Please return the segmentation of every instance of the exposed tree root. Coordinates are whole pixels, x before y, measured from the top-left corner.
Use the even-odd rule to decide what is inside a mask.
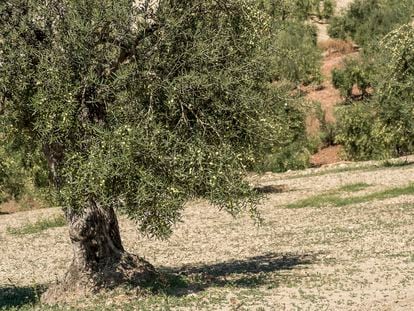
[[[101,266],[98,272],[90,271],[83,271],[73,262],[63,280],[54,284],[42,295],[41,299],[42,303],[49,304],[58,304],[75,302],[80,299],[92,296],[104,291],[111,290],[123,285],[139,287],[157,279],[157,273],[153,266],[143,259],[137,256],[124,252],[120,258],[114,258]]]

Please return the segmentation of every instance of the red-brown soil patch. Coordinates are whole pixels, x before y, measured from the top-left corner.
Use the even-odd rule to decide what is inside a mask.
[[[335,106],[344,101],[339,90],[335,89],[332,83],[332,71],[342,67],[346,58],[359,56],[356,48],[352,42],[341,41],[330,39],[319,41],[318,45],[324,52],[324,57],[321,69],[321,73],[324,81],[320,87],[311,89],[303,89],[307,94],[306,99],[311,102],[315,102],[320,103],[323,112],[326,123],[336,123],[335,112]],[[317,154],[313,155],[311,161],[312,165],[318,166],[335,163],[341,161],[340,156],[341,146],[334,146],[320,150]],[[313,136],[317,136],[320,131],[320,123],[316,115],[309,114],[306,121],[306,126],[308,135]]]
[[[349,54],[335,54],[326,56],[324,60],[321,68],[321,72],[324,80],[322,87],[309,91],[306,97],[309,101],[318,102],[320,103],[322,108],[325,113],[325,118],[328,123],[335,122],[334,108],[337,104],[341,103],[343,99],[340,94],[339,90],[335,89],[332,83],[332,70],[343,67],[343,62],[346,57],[354,57],[358,55],[357,51]],[[309,131],[313,133],[313,130]]]
[[[311,164],[318,167],[324,165],[336,163],[341,161],[342,146],[336,145],[338,146],[330,146],[326,148],[322,149],[311,157]]]

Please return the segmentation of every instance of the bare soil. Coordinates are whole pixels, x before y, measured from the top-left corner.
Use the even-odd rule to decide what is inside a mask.
[[[323,78],[323,82],[321,86],[308,92],[306,98],[311,102],[315,102],[320,103],[322,109],[325,115],[325,121],[328,123],[336,123],[335,112],[335,106],[339,104],[343,101],[339,90],[335,89],[332,83],[332,70],[343,67],[344,58],[353,57],[357,57],[358,53],[352,48],[353,44],[350,42],[340,41],[331,39],[328,33],[328,23],[321,21],[314,23],[318,30],[318,45],[325,50],[321,69],[321,73]],[[341,147],[337,146],[333,146],[326,149],[322,149],[316,154],[312,156],[311,163],[316,166],[336,163],[341,160],[340,155]],[[306,121],[307,131],[310,136],[318,135],[320,128],[320,124],[315,115],[309,115]],[[352,0],[338,0],[336,7],[336,14],[340,14],[345,8],[349,6]],[[337,46],[333,51],[329,46]]]
[[[332,70],[343,67],[343,62],[346,57],[350,57],[355,56],[359,53],[354,52],[350,54],[336,54],[330,55],[325,57],[322,64],[321,71],[324,81],[321,88],[314,89],[309,92],[306,97],[309,101],[318,102],[320,103],[322,108],[325,113],[325,119],[328,123],[332,123],[336,121],[334,114],[334,107],[343,101],[343,99],[340,94],[339,90],[335,89],[332,83]]]
[[[311,156],[311,164],[316,167],[340,162],[341,160],[342,147],[337,145],[338,146],[332,146],[325,148],[324,148],[317,153]]]
[[[181,223],[177,226],[172,238],[164,242],[139,236],[133,223],[122,217],[120,223],[124,243],[128,251],[143,256],[158,268],[193,277],[208,280],[208,285],[197,291],[182,293],[177,302],[187,301],[191,297],[191,302],[179,304],[181,310],[233,310],[236,305],[241,310],[253,310],[260,307],[264,310],[409,310],[414,309],[414,228],[411,223],[414,216],[414,196],[408,195],[395,198],[341,207],[324,206],[319,208],[288,209],[286,204],[354,183],[366,183],[371,186],[359,192],[346,194],[350,196],[371,193],[394,187],[403,186],[414,179],[414,165],[386,168],[375,162],[359,163],[345,163],[304,171],[250,176],[250,180],[257,185],[279,190],[269,194],[260,208],[265,222],[258,228],[247,216],[235,219],[224,213],[219,212],[205,201],[196,201],[189,203]],[[36,284],[48,284],[63,276],[71,260],[71,248],[66,227],[50,229],[36,234],[15,236],[7,232],[7,227],[17,227],[59,214],[59,209],[45,209],[0,216],[0,287],[22,288]],[[160,305],[152,304],[149,309],[161,309]],[[141,303],[151,303],[144,299]]]
[[[3,214],[8,214],[25,211],[39,209],[44,208],[44,204],[40,202],[33,199],[28,198],[24,198],[21,202],[16,202],[15,200],[11,200],[6,202],[2,204],[0,204],[0,215]]]
[[[344,101],[338,89],[335,89],[332,83],[332,71],[343,66],[344,59],[348,57],[357,57],[359,52],[353,52],[348,54],[342,53],[326,54],[322,63],[321,72],[323,76],[323,80],[322,87],[315,89],[309,91],[306,96],[306,99],[311,102],[319,103],[324,114],[326,123],[336,123],[335,112],[335,107]],[[321,150],[312,156],[311,161],[312,165],[317,166],[336,163],[341,161],[341,146],[331,146]],[[307,118],[306,122],[308,135],[314,136],[319,134],[320,129],[320,123],[318,119],[315,115],[310,114]]]
[[[351,4],[353,0],[337,0],[336,3],[336,12],[339,13],[345,9]]]

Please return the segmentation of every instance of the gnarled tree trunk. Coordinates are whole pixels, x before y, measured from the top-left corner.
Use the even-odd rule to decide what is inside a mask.
[[[74,254],[72,262],[62,281],[50,287],[42,297],[42,301],[50,304],[75,300],[80,297],[96,293],[103,289],[111,289],[124,284],[138,286],[155,278],[156,272],[152,265],[137,256],[128,253],[124,250],[121,239],[116,214],[112,208],[104,208],[92,200],[82,212],[66,211],[66,217],[68,221],[70,238]]]

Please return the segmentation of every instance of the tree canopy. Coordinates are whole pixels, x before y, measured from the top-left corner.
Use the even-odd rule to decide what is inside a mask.
[[[193,197],[205,197],[219,207],[235,214],[245,208],[254,214],[257,196],[244,179],[246,168],[261,153],[289,140],[289,101],[270,85],[269,57],[265,57],[269,29],[268,17],[248,1],[236,0],[229,1],[201,0],[184,1],[162,0],[156,10],[137,6],[130,0],[87,0],[61,1],[11,0],[0,4],[0,65],[1,133],[13,147],[31,158],[31,162],[49,168],[56,201],[66,210],[79,211],[92,199],[123,212],[136,221],[142,231],[154,235],[168,235],[172,226],[179,218],[184,202]]]

